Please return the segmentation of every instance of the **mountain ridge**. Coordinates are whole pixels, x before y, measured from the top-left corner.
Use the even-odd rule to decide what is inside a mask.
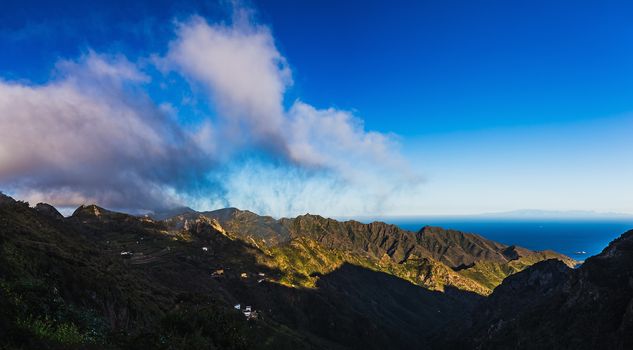
[[[30,208],[27,203],[0,196],[0,266],[4,315],[0,320],[11,333],[0,334],[5,339],[30,339],[34,347],[45,347],[51,344],[101,344],[106,341],[117,348],[134,347],[194,346],[196,340],[208,347],[235,348],[403,348],[428,346],[432,336],[465,313],[469,314],[505,278],[552,256],[490,241],[476,235],[430,227],[414,232],[381,222],[365,224],[355,221],[342,222],[310,214],[293,218],[275,219],[232,208],[202,213],[188,211],[164,220],[115,212],[93,205],[80,206],[70,217],[60,218],[46,204]],[[246,318],[232,307],[237,304],[250,305],[256,312],[256,319]],[[18,310],[27,309],[28,319],[20,318]],[[72,337],[63,333],[72,328]],[[10,295],[20,295],[19,303]],[[37,334],[43,325],[47,332]],[[178,324],[189,324],[184,331]]]
[[[288,250],[272,248],[286,244],[293,245],[304,251],[312,249],[317,245],[333,251],[352,252],[383,264],[379,266],[368,263],[378,270],[388,269],[402,277],[408,276],[408,280],[441,290],[444,285],[428,282],[428,275],[422,276],[411,270],[419,270],[423,268],[416,262],[422,262],[423,267],[440,274],[442,279],[449,285],[453,282],[464,288],[483,294],[488,294],[503,278],[535,262],[548,258],[562,259],[569,267],[578,264],[572,259],[554,252],[538,252],[519,247],[513,247],[488,240],[478,235],[428,226],[417,232],[404,230],[395,225],[377,221],[368,224],[364,224],[354,220],[340,221],[311,214],[306,214],[291,218],[276,219],[233,208],[227,208],[210,212],[190,213],[169,219],[190,220],[201,217],[212,218],[225,228],[230,235],[269,250],[272,249],[282,256]],[[315,272],[323,274],[327,268],[321,264],[310,261],[309,257],[300,261],[311,265],[319,271],[305,271],[304,279],[314,282],[310,275]],[[332,259],[329,264],[340,264],[346,259]],[[392,265],[385,265],[385,258],[391,261]],[[492,275],[493,281],[483,281]],[[508,255],[509,251],[513,251],[513,256]],[[434,269],[429,266],[439,266]]]

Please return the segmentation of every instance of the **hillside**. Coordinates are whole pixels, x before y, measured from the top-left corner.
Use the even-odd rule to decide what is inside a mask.
[[[614,241],[598,255],[590,258],[578,269],[570,269],[559,261],[551,260],[540,262],[508,278],[485,300],[474,310],[472,319],[460,325],[461,329],[456,332],[462,336],[453,338],[461,341],[446,346],[446,336],[440,337],[437,342],[447,348],[509,349],[633,349],[633,231],[628,231]]]
[[[288,275],[294,277],[289,283],[308,286],[315,282],[311,275],[325,273],[345,262],[392,274],[418,285],[434,290],[443,290],[446,285],[486,295],[507,276],[539,261],[555,258],[561,260],[570,267],[576,265],[575,261],[563,255],[551,251],[535,252],[521,247],[509,246],[494,242],[477,235],[434,227],[424,227],[418,232],[403,230],[394,225],[378,222],[365,224],[355,221],[340,221],[307,214],[294,218],[274,219],[235,209],[225,209],[218,211],[202,213],[196,215],[217,220],[233,236],[257,245],[279,262],[275,267],[285,271],[291,269]],[[189,220],[196,214],[190,214]]]
[[[94,205],[81,206],[68,218],[62,217],[51,205],[39,204],[33,208],[3,195],[0,199],[0,269],[1,300],[0,338],[3,346],[10,348],[105,348],[263,348],[270,349],[403,348],[427,346],[430,337],[476,306],[502,278],[547,257],[559,257],[570,265],[574,261],[555,253],[535,252],[490,241],[475,235],[431,227],[412,233],[384,223],[341,222],[313,215],[278,220],[235,209],[198,213],[187,209],[163,220],[117,213]],[[252,313],[247,318],[243,312],[245,306],[251,306]]]

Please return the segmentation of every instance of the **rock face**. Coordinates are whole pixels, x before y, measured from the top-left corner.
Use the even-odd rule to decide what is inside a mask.
[[[474,344],[481,349],[621,349],[633,349],[633,231],[629,231],[614,241],[598,255],[590,258],[578,269],[573,270],[558,261],[550,260],[538,263],[508,278],[475,310],[472,322],[462,326],[463,333],[461,347],[470,348]]]

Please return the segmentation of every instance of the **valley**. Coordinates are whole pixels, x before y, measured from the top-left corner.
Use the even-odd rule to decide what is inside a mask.
[[[444,341],[437,341],[447,329],[458,329],[499,293],[496,288],[507,279],[540,262],[557,261],[561,269],[571,269],[577,261],[551,251],[535,251],[490,241],[480,236],[436,227],[424,227],[418,233],[380,222],[365,224],[354,221],[341,222],[313,215],[276,219],[232,208],[209,212],[183,211],[164,218],[140,217],[114,212],[94,205],[82,206],[66,219],[51,206],[42,203],[34,207],[3,195],[0,205],[2,258],[3,323],[5,346],[16,346],[27,340],[31,346],[117,348],[148,346],[159,348],[392,348],[425,347],[442,348]],[[252,308],[247,316],[237,306]],[[471,321],[485,324],[489,321],[475,318]]]

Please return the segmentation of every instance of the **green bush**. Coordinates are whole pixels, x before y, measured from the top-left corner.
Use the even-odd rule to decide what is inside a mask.
[[[19,318],[17,321],[17,326],[29,332],[34,336],[41,339],[41,340],[50,341],[64,345],[77,345],[85,342],[85,338],[76,325],[72,323],[61,323],[59,324],[47,318],[35,318],[31,316],[25,318]]]

